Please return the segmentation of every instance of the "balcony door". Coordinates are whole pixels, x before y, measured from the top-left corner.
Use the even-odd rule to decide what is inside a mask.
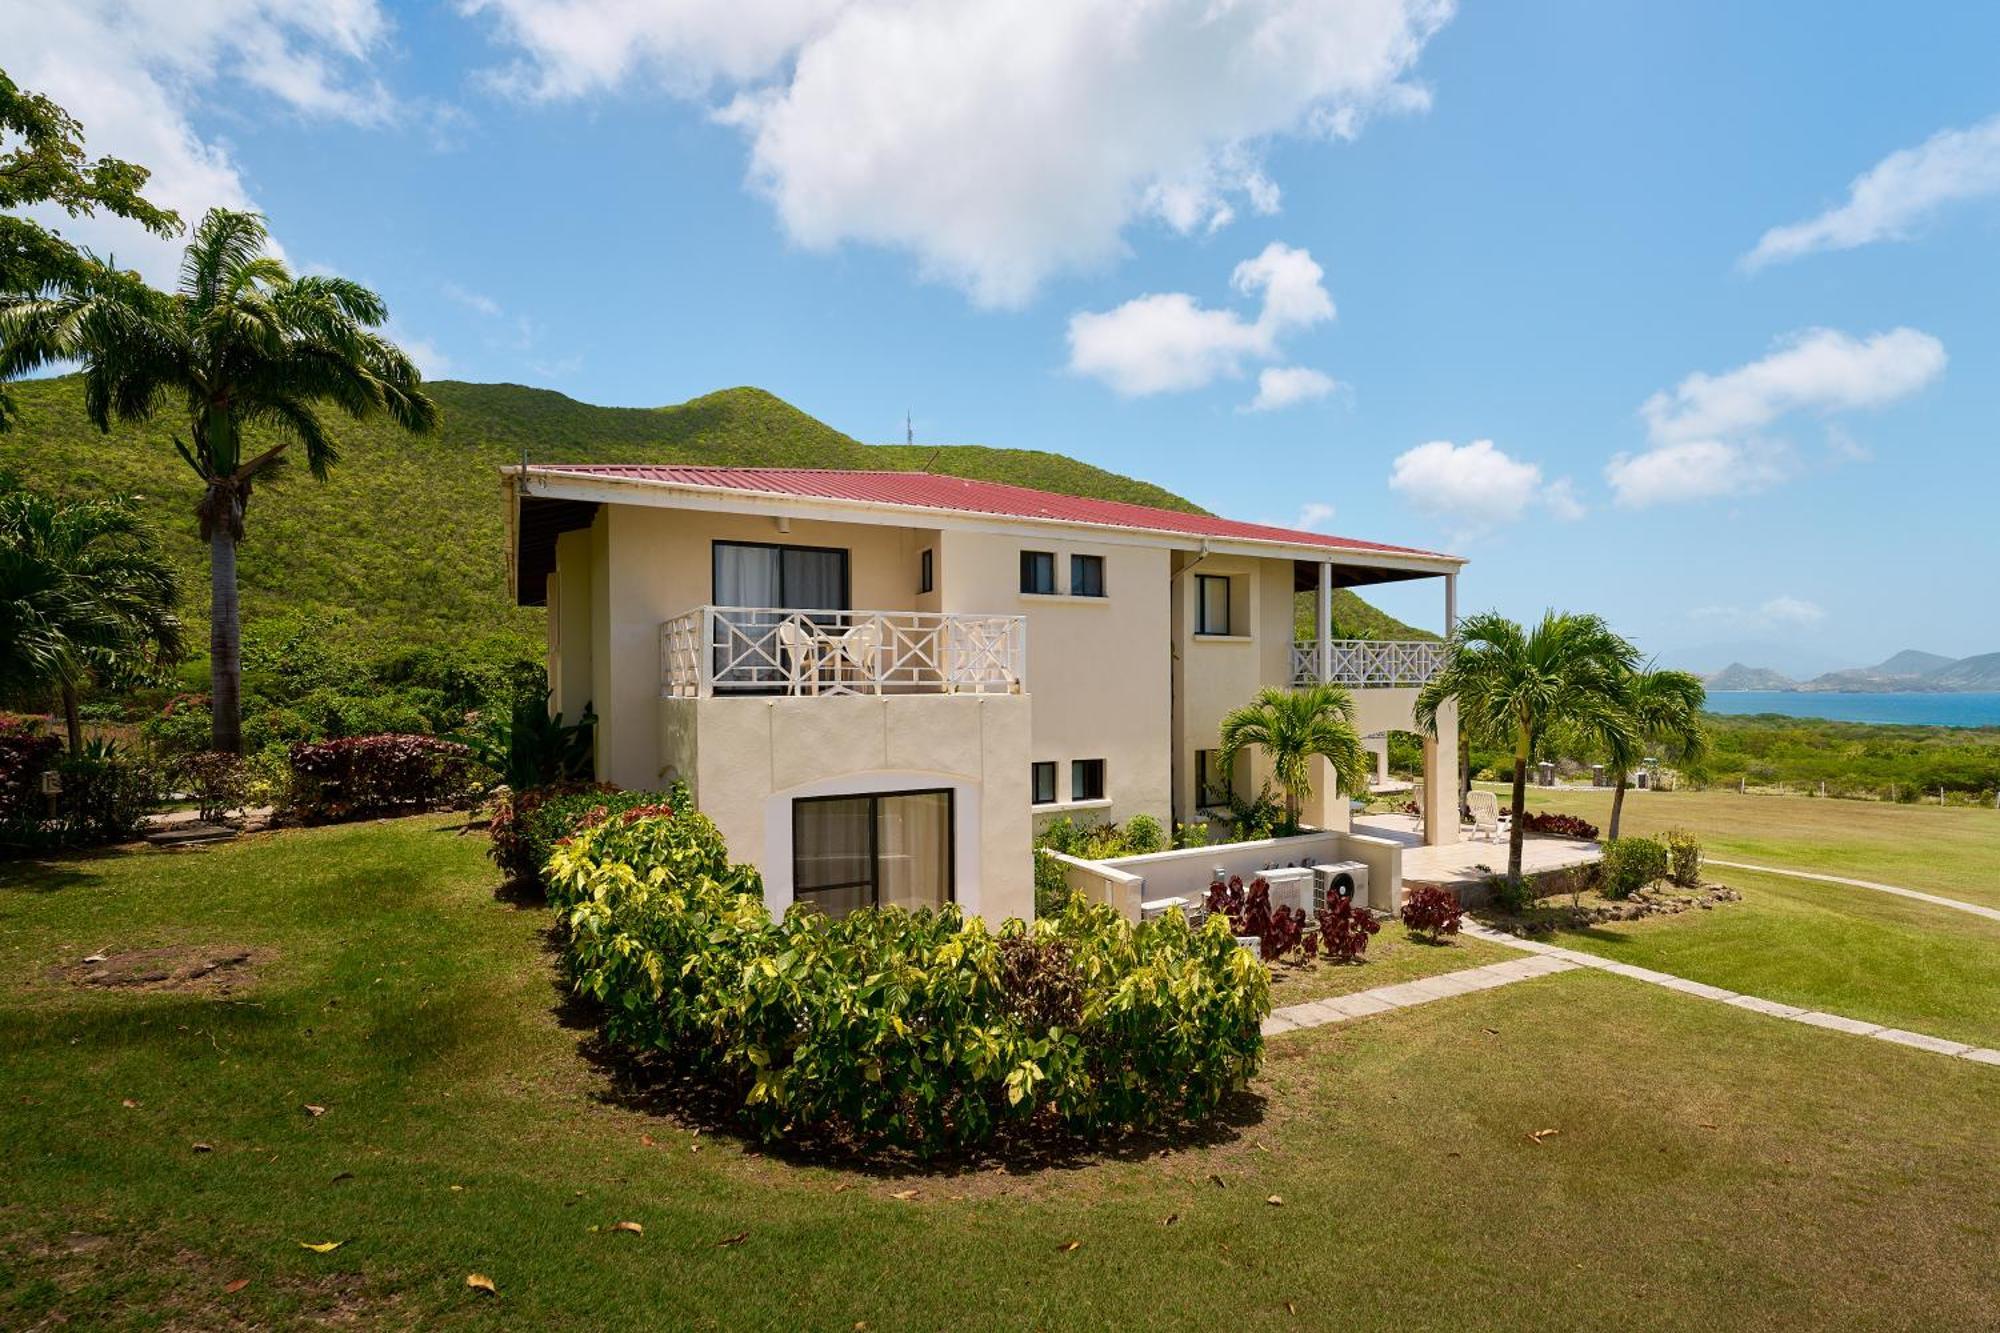
[[[953,898],[953,793],[947,789],[798,799],[793,802],[793,882],[796,901],[812,904],[835,917],[860,908],[896,906],[912,910],[942,906]]]
[[[755,691],[783,687],[787,677],[776,628],[791,612],[810,612],[814,621],[832,628],[839,627],[850,607],[847,549],[716,541],[713,545],[712,603],[718,608],[713,649],[715,684],[720,688]]]

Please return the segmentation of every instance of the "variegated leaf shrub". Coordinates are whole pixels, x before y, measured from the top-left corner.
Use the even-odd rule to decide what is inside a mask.
[[[924,1154],[983,1143],[1008,1126],[1055,1128],[1088,1138],[1209,1116],[1254,1074],[1262,1050],[1260,1024],[1270,1007],[1268,971],[1236,945],[1221,915],[1195,928],[1178,912],[1136,927],[1107,907],[1075,904],[1058,917],[991,928],[953,906],[929,911],[863,910],[836,920],[802,906],[773,921],[754,870],[731,864],[713,823],[686,806],[610,815],[555,846],[546,868],[550,902],[568,929],[567,968],[577,989],[605,1005],[607,1038],[629,1049],[664,1052],[683,1067],[739,1097],[739,1119],[767,1141],[804,1134],[857,1148],[894,1147]]]

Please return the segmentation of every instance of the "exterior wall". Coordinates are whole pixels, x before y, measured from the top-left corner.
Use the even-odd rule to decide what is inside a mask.
[[[766,878],[766,904],[779,913],[791,904],[790,802],[797,797],[942,787],[954,791],[954,897],[968,911],[995,923],[1007,917],[1032,918],[1033,890],[1028,786],[1030,703],[1028,696],[938,696],[658,699],[658,750],[670,768],[691,782],[700,808],[718,824],[735,859],[757,865]]]
[[[1090,901],[1107,903],[1135,922],[1139,919],[1143,902],[1180,898],[1198,903],[1217,874],[1241,876],[1246,882],[1273,865],[1317,865],[1359,860],[1370,868],[1367,894],[1360,904],[1378,911],[1393,912],[1401,908],[1401,846],[1390,840],[1341,832],[1318,832],[1287,838],[1220,844],[1094,862],[1045,852],[1063,865],[1067,884]]]
[[[1165,649],[1170,635],[1169,550],[1056,539],[1058,533],[1010,536],[947,530],[939,534],[940,611],[1026,614],[1029,661],[1026,686],[1034,702],[1029,752],[1022,759],[1021,788],[1026,793],[1031,761],[1057,761],[1059,802],[1032,808],[1039,819],[1066,813],[1084,819],[1122,821],[1143,812],[1166,824],[1171,814],[1171,745],[1165,721],[1171,708],[1171,666]],[[1051,551],[1056,557],[1058,588],[1067,589],[1071,554],[1102,555],[1105,569],[1105,597],[1039,596],[1020,592],[1020,554],[1022,550]],[[1068,802],[1071,760],[1105,759],[1105,801]]]
[[[548,579],[548,613],[549,659],[547,665],[552,709],[573,724],[594,701],[592,592],[591,531],[581,530],[562,534],[557,540],[557,570]]]

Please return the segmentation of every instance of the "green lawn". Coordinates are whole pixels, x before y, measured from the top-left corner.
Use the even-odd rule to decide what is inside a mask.
[[[2000,922],[1868,890],[1718,868],[1709,877],[1743,891],[1744,902],[1669,917],[1604,923],[1585,930],[1559,932],[1556,943],[1748,994],[2000,1049]]]
[[[791,1163],[675,1119],[665,1097],[634,1098],[588,1057],[589,1036],[551,983],[543,912],[498,899],[478,841],[439,817],[268,836],[204,853],[128,853],[0,870],[0,1140],[9,1173],[0,1213],[0,1326],[218,1327],[308,1322],[543,1328],[1297,1327],[1995,1327],[2000,1316],[2000,1071],[1760,1017],[1596,973],[1574,972],[1274,1040],[1252,1098],[1202,1140],[1058,1164],[896,1175]],[[227,991],[84,990],[60,973],[88,954],[172,946],[251,952]],[[497,1297],[466,1289],[468,1272],[491,1276]],[[299,1241],[343,1244],[320,1256]]]
[[[1317,963],[1310,965],[1282,964],[1273,969],[1272,1002],[1275,1008],[1342,995],[1520,957],[1519,951],[1470,937],[1448,938],[1437,944],[1414,939],[1400,921],[1389,921],[1370,939],[1363,961],[1352,964]]]
[[[1867,879],[2000,907],[2000,810],[1931,806],[1705,791],[1628,793],[1624,815],[1626,833],[1651,833],[1678,826],[1696,830],[1713,856]],[[1603,827],[1608,819],[1610,792],[1585,788],[1551,791],[1529,788],[1530,809],[1576,812]]]

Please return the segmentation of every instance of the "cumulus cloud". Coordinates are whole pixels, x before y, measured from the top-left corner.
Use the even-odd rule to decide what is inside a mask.
[[[389,37],[390,23],[375,0],[180,0],[170,5],[137,0],[69,0],[57,5],[12,4],[0,8],[0,44],[10,76],[24,88],[48,94],[83,122],[90,154],[119,156],[152,169],[148,198],[180,212],[191,225],[211,206],[255,207],[251,191],[226,145],[198,134],[189,117],[220,79],[255,89],[282,107],[304,115],[367,124],[381,123],[392,114],[395,102],[367,70],[367,62]],[[37,218],[158,282],[170,281],[177,270],[182,241],[157,238],[117,218],[70,219],[58,212]]]
[[[1942,131],[1918,146],[1893,152],[1850,183],[1847,201],[1808,220],[1769,229],[1742,262],[1749,270],[1820,251],[1849,249],[1881,240],[1903,239],[1949,203],[2000,193],[2000,115],[1969,128]]]
[[[1560,520],[1575,520],[1585,513],[1568,478],[1545,482],[1541,466],[1510,456],[1487,438],[1460,446],[1448,441],[1433,441],[1416,446],[1399,456],[1392,466],[1389,487],[1419,511],[1457,525],[1460,537],[1471,537],[1519,519],[1538,506]]]
[[[1205,307],[1186,293],[1159,293],[1140,296],[1106,312],[1078,312],[1068,323],[1069,369],[1102,380],[1123,396],[1137,396],[1202,388],[1220,378],[1241,376],[1246,361],[1274,359],[1284,336],[1333,318],[1336,310],[1323,282],[1324,272],[1307,251],[1272,242],[1260,254],[1237,265],[1230,280],[1237,294],[1261,301],[1254,318],[1232,310]],[[1294,381],[1289,387],[1294,391],[1311,387]]]
[[[712,0],[663,5],[556,0],[463,0],[519,58],[494,74],[497,85],[529,98],[571,98],[642,84],[706,104],[748,139],[750,182],[770,199],[788,236],[812,250],[856,242],[908,251],[926,275],[960,286],[981,306],[1020,306],[1053,273],[1101,265],[1122,254],[1127,226],[1148,217],[1182,234],[1224,227],[1240,210],[1275,211],[1281,191],[1263,168],[1264,147],[1278,135],[1353,136],[1370,115],[1422,110],[1429,98],[1409,77],[1427,41],[1453,16],[1454,0],[1169,0],[1075,0],[1055,5],[1026,0],[773,0],[746,23],[741,5]]]
[[[1783,338],[1769,355],[1723,374],[1692,373],[1671,390],[1653,394],[1640,408],[1651,445],[1641,452],[1615,456],[1605,471],[1618,503],[1633,506],[1753,493],[1784,479],[1792,470],[1792,450],[1786,442],[1766,437],[1765,430],[1796,413],[1832,414],[1884,406],[1918,392],[1942,375],[1948,358],[1940,340],[1911,328],[1899,328],[1863,339],[1830,329],[1809,329]]]
[[[1307,502],[1302,505],[1292,526],[1297,529],[1311,531],[1332,520],[1336,512],[1334,505],[1324,502]]]
[[[1253,411],[1277,410],[1327,397],[1340,387],[1338,381],[1320,371],[1304,367],[1266,367],[1259,373],[1257,394],[1244,410]]]

